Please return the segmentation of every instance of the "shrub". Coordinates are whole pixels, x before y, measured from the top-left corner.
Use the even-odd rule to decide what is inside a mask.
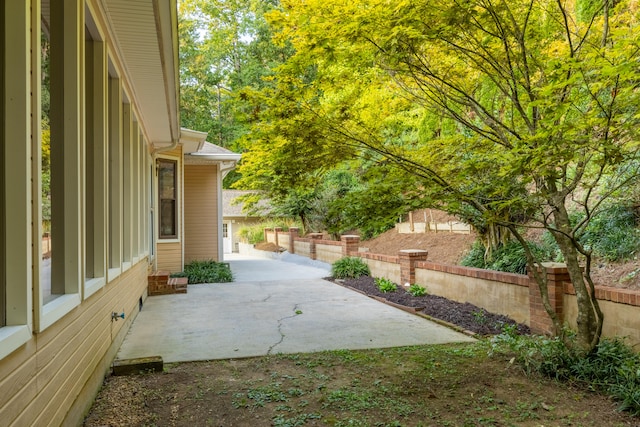
[[[332,264],[332,276],[339,279],[356,278],[363,276],[370,276],[370,271],[369,267],[361,258],[355,257],[344,257]]]
[[[423,296],[427,295],[427,291],[426,288],[417,284],[413,284],[409,287],[408,291],[412,296],[417,297]]]
[[[614,205],[601,212],[592,219],[580,239],[585,247],[593,249],[595,255],[602,258],[607,261],[622,261],[633,258],[640,247],[640,236],[637,229],[637,218],[636,213],[632,207],[621,205]]]
[[[292,227],[300,227],[300,223],[292,220],[283,219],[277,220],[265,221],[251,225],[244,225],[238,228],[237,235],[243,242],[251,244],[256,244],[264,241],[264,228],[271,228],[280,227],[285,231]]]
[[[393,292],[397,291],[397,285],[388,279],[384,278],[375,278],[375,283],[379,290],[384,293]]]
[[[493,251],[489,259],[485,259],[485,249],[481,242],[475,242],[470,251],[461,261],[461,265],[473,267],[515,273],[526,274],[527,270],[525,253],[519,242],[513,240],[502,245]],[[527,242],[535,257],[540,261],[547,261],[552,257],[549,249],[542,245],[534,242]]]
[[[186,265],[183,272],[171,275],[174,277],[188,277],[188,284],[209,283],[218,283],[233,282],[233,275],[228,264],[216,262],[212,260],[205,260],[203,261],[194,261]]]
[[[508,350],[528,372],[536,372],[559,380],[582,383],[589,389],[608,394],[621,403],[619,408],[630,412],[635,416],[640,415],[640,356],[619,338],[603,339],[593,351],[583,355],[569,339],[568,343],[556,338],[548,338],[537,336],[518,336],[512,328],[505,328],[504,332],[492,340],[493,351],[503,352]]]

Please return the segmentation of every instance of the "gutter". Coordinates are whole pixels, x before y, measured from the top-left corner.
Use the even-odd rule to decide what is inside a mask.
[[[173,150],[177,147],[179,143],[179,139],[173,139],[170,145],[166,147],[164,147],[154,148],[151,153],[154,158],[155,158],[156,154],[164,152]]]

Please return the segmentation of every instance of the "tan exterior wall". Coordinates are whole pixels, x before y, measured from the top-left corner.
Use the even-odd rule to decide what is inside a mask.
[[[218,220],[217,165],[186,165],[184,169],[184,238],[185,264],[195,260],[211,260],[220,261],[221,257],[218,246],[219,230]]]
[[[637,345],[640,344],[640,306],[600,300],[599,304],[604,316],[604,321],[602,335],[605,337],[623,337],[631,345],[635,347],[637,352]],[[576,322],[577,314],[577,303],[575,295],[565,294],[564,299],[564,320],[574,330],[577,326]]]
[[[468,302],[494,313],[504,314],[518,322],[528,324],[530,323],[529,312],[529,287],[471,277],[452,274],[445,272],[416,268],[416,283],[426,287],[429,293],[463,303]]]
[[[281,233],[282,234],[278,234],[278,245],[286,249],[289,247],[290,238],[289,234]]]
[[[0,362],[0,420],[13,420],[16,425],[29,426],[62,425],[66,420],[72,424],[78,425],[93,401],[113,358],[138,310],[139,298],[146,298],[147,274],[147,258],[95,293],[74,310],[40,334],[34,335],[32,339]],[[120,312],[124,309],[126,319],[112,322],[111,312]]]
[[[294,243],[294,250],[295,254],[306,257],[310,257],[311,253],[310,248],[311,250],[311,243],[307,241],[301,241],[295,240]]]
[[[173,273],[182,271],[183,268],[182,263],[182,246],[181,242],[177,241],[164,242],[158,239],[156,256],[157,260],[157,271],[167,271]]]
[[[380,260],[363,258],[363,261],[369,266],[371,273],[372,277],[383,277],[388,279],[397,284],[400,284],[400,265],[396,262],[394,263]]]
[[[316,259],[320,261],[332,264],[343,257],[342,250],[342,246],[340,242],[335,242],[338,244],[332,245],[324,243],[316,243]]]

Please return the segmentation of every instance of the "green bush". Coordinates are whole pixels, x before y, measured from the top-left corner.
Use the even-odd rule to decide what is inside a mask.
[[[251,225],[244,225],[238,228],[236,234],[244,243],[255,244],[260,243],[264,241],[264,228],[271,228],[280,227],[285,231],[292,227],[297,227],[301,228],[300,223],[293,220],[281,219],[279,220],[264,221]]]
[[[472,267],[522,274],[526,274],[527,270],[525,253],[521,245],[517,241],[513,240],[501,246],[492,252],[490,258],[485,260],[485,249],[481,242],[475,242],[471,249],[461,261],[461,265]],[[533,242],[527,242],[533,252],[535,257],[540,261],[547,261],[551,259],[551,252],[543,245]]]
[[[408,291],[412,296],[417,297],[423,296],[427,295],[427,291],[426,288],[417,284],[413,284],[409,287]]]
[[[549,338],[537,336],[526,336],[515,334],[515,328],[505,328],[504,332],[492,339],[492,352],[509,353],[529,372],[536,372],[563,381],[583,384],[589,389],[608,394],[620,403],[620,409],[631,412],[635,416],[640,415],[640,356],[619,338],[603,339],[593,351],[583,355],[572,342],[568,344],[557,338]]]
[[[369,267],[361,258],[355,257],[344,257],[332,264],[332,276],[337,279],[356,278],[363,276],[370,276],[370,271]]]
[[[609,262],[619,262],[634,258],[640,250],[640,231],[638,227],[638,215],[633,207],[621,204],[617,204],[604,209],[592,218],[586,228],[577,235],[578,240],[585,248],[593,251],[594,256]],[[546,231],[542,237],[542,241],[556,255],[552,257],[554,261],[563,261],[558,247],[550,232]],[[584,218],[584,214],[579,212],[571,212],[570,217],[572,223],[576,224]]]
[[[623,261],[633,258],[637,253],[640,246],[640,235],[637,226],[637,216],[635,211],[632,207],[621,205],[614,205],[601,212],[592,219],[580,239],[581,243],[586,247],[592,249],[595,255],[607,261]]]
[[[211,260],[205,260],[203,261],[194,261],[186,265],[183,272],[171,275],[174,277],[188,277],[188,284],[209,283],[218,283],[233,282],[233,275],[228,264],[216,262]]]
[[[397,285],[388,279],[384,278],[375,278],[375,283],[379,290],[384,293],[393,292],[397,291]]]

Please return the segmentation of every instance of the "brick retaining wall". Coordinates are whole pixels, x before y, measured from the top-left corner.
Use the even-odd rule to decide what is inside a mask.
[[[533,279],[525,275],[429,262],[426,251],[409,249],[401,251],[397,256],[369,253],[359,249],[359,237],[354,235],[342,236],[341,241],[324,240],[318,232],[306,238],[298,237],[298,228],[285,232],[281,230],[265,229],[265,237],[268,242],[286,242],[290,252],[329,263],[346,256],[358,256],[368,264],[374,277],[384,277],[402,285],[418,283],[426,287],[429,293],[457,301],[471,303],[494,313],[507,315],[517,321],[529,325],[534,333],[550,334],[554,332],[551,320],[542,306],[538,286]],[[626,338],[632,346],[640,343],[640,292],[633,290],[596,286],[596,296],[600,301],[605,320],[602,336],[617,336]],[[574,290],[564,266],[556,263],[542,264],[546,271],[552,304],[558,316],[568,325],[575,328],[575,320],[577,313]]]

